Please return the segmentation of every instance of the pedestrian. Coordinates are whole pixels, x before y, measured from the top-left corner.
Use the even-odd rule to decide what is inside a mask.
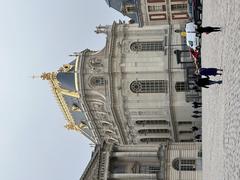
[[[197,135],[196,134],[195,139],[199,139],[197,140],[201,139],[201,135],[199,135],[201,134]]]
[[[199,78],[196,80],[195,81],[196,85],[200,86],[198,87],[210,88],[207,86],[215,84],[220,84],[223,82],[221,80],[217,81],[213,81],[209,79],[209,76],[205,77],[207,78]]]
[[[222,73],[219,73],[223,71],[222,69],[214,68],[199,68],[196,72],[197,74],[207,76],[211,76],[222,75]]]
[[[198,130],[199,128],[195,126],[193,126],[192,129],[193,132]]]
[[[202,107],[201,105],[193,105],[192,107],[196,109]]]
[[[193,118],[200,118],[202,116],[200,115],[192,115]]]
[[[204,27],[200,27],[196,28],[196,31],[199,33],[204,33],[208,34],[212,32],[216,32],[221,31],[221,27],[215,27],[208,26]]]
[[[192,104],[194,105],[192,107],[196,109],[200,107],[202,107],[202,103],[198,102],[193,102]]]
[[[191,104],[196,105],[202,105],[202,103],[200,102],[195,102],[195,101]]]
[[[193,111],[194,114],[201,114],[203,112],[199,111]]]

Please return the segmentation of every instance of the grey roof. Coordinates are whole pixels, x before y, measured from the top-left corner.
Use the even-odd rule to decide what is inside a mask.
[[[70,91],[75,91],[75,74],[71,72],[59,72],[56,77],[59,82],[60,82],[60,86],[65,89],[72,90]]]
[[[105,0],[105,1],[108,5],[108,6],[113,8],[114,9],[118,11],[124,15],[125,15],[132,19],[137,23],[138,23],[138,11],[137,13],[138,9],[136,12],[124,14],[123,13],[122,9],[123,5],[127,3],[127,4],[131,4],[136,5],[134,6],[138,8],[138,2],[139,4],[138,0]]]
[[[81,110],[81,106],[78,98],[70,96],[64,95],[63,94],[64,101],[65,101],[72,116],[76,125],[78,125],[82,123],[88,126],[89,127],[88,124],[85,114],[83,111],[71,111],[73,105],[74,105],[80,108]],[[83,128],[82,130],[85,135],[86,135],[93,140],[94,140],[94,136],[91,130],[88,128]]]

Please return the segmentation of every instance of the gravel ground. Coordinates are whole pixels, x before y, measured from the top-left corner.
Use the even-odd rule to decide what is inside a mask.
[[[210,78],[216,80],[223,79],[223,85],[213,85],[208,89],[203,88],[203,180],[240,180],[240,0],[203,0],[203,26],[220,26],[223,28],[221,33],[202,34],[202,67],[216,67],[224,69],[222,77],[212,77]]]

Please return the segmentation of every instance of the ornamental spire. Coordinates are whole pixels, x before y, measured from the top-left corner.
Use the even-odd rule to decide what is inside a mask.
[[[45,73],[41,73],[43,74],[39,77],[43,80],[53,80],[55,77],[55,73],[54,72],[50,73],[43,72]]]
[[[105,33],[106,34],[108,29],[107,26],[100,25],[98,26],[97,26],[95,31],[97,34],[101,33]]]

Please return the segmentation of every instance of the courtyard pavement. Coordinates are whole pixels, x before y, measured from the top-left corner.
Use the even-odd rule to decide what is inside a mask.
[[[202,34],[202,67],[216,67],[224,69],[222,77],[211,77],[211,79],[223,79],[223,85],[213,85],[208,89],[203,88],[203,180],[240,180],[240,0],[203,0],[203,26],[220,26],[224,29],[220,33]]]

